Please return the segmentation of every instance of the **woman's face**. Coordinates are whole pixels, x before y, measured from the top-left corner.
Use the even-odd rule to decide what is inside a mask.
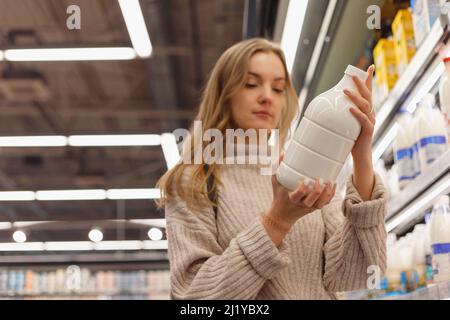
[[[233,124],[236,128],[240,128],[244,130],[251,129],[265,129],[270,130],[276,128],[280,120],[282,109],[286,103],[286,97],[285,93],[286,83],[286,77],[283,65],[280,59],[275,53],[269,52],[258,52],[252,56],[249,62],[245,85],[237,93],[230,101],[230,105]]]

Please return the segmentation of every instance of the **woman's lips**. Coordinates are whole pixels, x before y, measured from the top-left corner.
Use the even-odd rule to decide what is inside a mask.
[[[253,113],[259,117],[265,118],[269,118],[272,117],[270,113],[263,111],[258,111],[260,112],[255,112]]]

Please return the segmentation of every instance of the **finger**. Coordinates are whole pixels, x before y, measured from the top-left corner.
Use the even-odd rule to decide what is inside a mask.
[[[370,65],[367,71],[368,75],[368,76],[365,82],[367,88],[372,92],[372,85],[373,75],[375,68],[375,67],[372,63],[371,67]]]
[[[304,198],[302,202],[303,206],[310,208],[313,207],[314,204],[317,200],[321,194],[323,190],[323,186],[321,186],[319,182],[316,179],[316,182],[314,183],[312,191]]]
[[[334,188],[333,184],[331,182],[327,182],[326,185],[326,186],[317,200],[314,205],[315,208],[321,209],[330,202],[330,201],[334,195],[334,191],[333,193]]]
[[[295,190],[289,193],[289,197],[290,201],[296,204],[298,204],[307,193],[308,189],[305,183],[306,182],[301,182],[298,188]]]
[[[362,97],[359,93],[345,89],[343,92],[363,113],[367,114],[371,112],[371,105],[369,101]]]
[[[370,101],[371,101],[371,92],[365,83],[362,82],[358,77],[354,76],[352,78],[360,94],[365,100]]]
[[[373,123],[366,114],[365,114],[360,110],[356,108],[350,108],[350,111],[354,117],[358,120],[361,125],[365,130],[369,130],[369,132],[372,132],[373,130],[374,125]]]

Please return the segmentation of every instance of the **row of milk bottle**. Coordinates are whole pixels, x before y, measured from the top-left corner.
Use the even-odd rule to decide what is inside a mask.
[[[394,159],[397,166],[400,188],[402,188],[427,168],[433,162],[441,156],[447,149],[448,137],[445,118],[438,108],[435,107],[435,97],[431,94],[427,94],[418,104],[414,117],[404,109],[400,109],[400,114],[398,122],[399,130],[393,145],[394,151]]]
[[[387,268],[383,284],[383,288],[388,292],[394,292],[398,293],[412,291],[419,287],[423,287],[431,283],[438,283],[450,281],[450,216],[449,197],[445,195],[436,198],[433,205],[432,214],[426,224],[417,224],[412,232],[397,240],[395,234],[389,234],[387,241]]]

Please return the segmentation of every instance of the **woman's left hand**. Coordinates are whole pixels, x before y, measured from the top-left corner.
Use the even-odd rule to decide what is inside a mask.
[[[372,82],[374,67],[372,64],[367,70],[368,76],[364,83],[358,78],[355,76],[352,77],[359,92],[344,90],[344,94],[354,103],[357,108],[351,106],[350,111],[359,122],[361,125],[361,131],[359,136],[355,142],[355,144],[351,152],[355,164],[362,161],[371,161],[372,153],[372,139],[375,123],[375,115],[372,109]]]

